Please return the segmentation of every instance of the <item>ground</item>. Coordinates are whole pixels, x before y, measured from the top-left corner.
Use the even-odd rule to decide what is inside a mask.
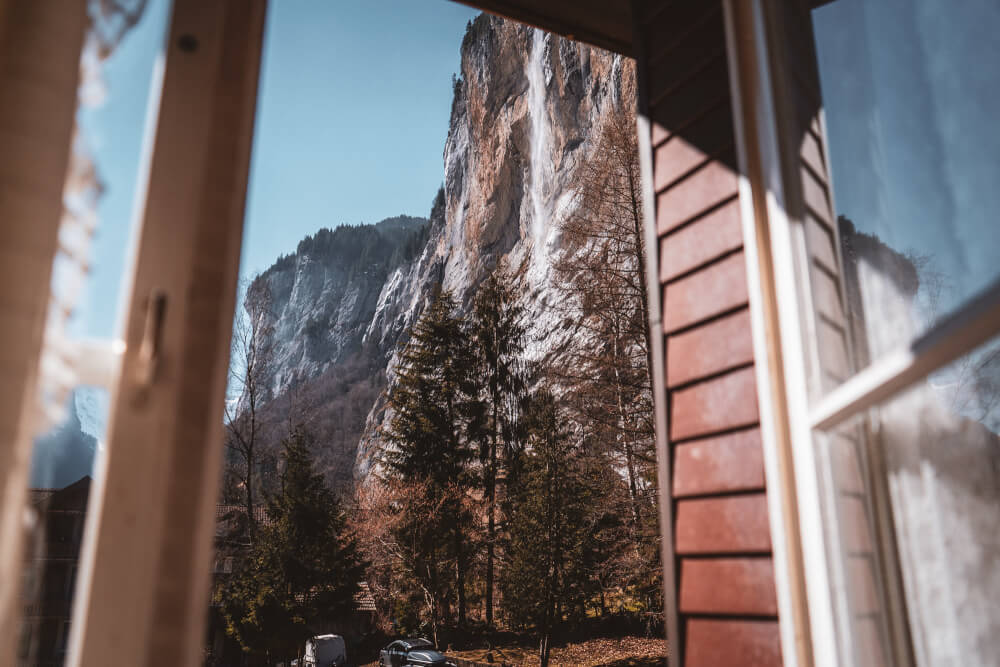
[[[554,646],[552,650],[551,663],[552,667],[665,667],[666,640],[635,637],[625,637],[613,639],[600,638]],[[500,644],[491,651],[484,649],[447,651],[447,656],[486,662],[487,654],[492,653],[493,662],[525,667],[538,664],[537,648],[523,643]],[[376,661],[359,667],[377,667]]]

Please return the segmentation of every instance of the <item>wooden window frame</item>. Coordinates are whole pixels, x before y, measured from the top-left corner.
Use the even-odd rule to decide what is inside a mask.
[[[92,488],[73,615],[68,664],[77,667],[117,664],[125,660],[147,665],[199,665],[211,582],[215,512],[222,455],[222,419],[241,244],[267,0],[174,0],[161,68],[162,89],[150,119],[155,138],[140,177],[139,228],[124,335],[126,349],[112,397],[107,448]]]
[[[13,665],[24,608],[21,597],[25,517],[32,443],[38,412],[38,371],[46,316],[49,307],[52,261],[57,249],[59,224],[63,211],[63,187],[69,159],[77,97],[79,63],[86,25],[86,5],[80,2],[62,4],[19,0],[0,0],[0,167],[0,372],[3,378],[0,405],[0,666]]]
[[[149,128],[155,130],[155,141],[146,147],[137,191],[138,237],[133,253],[124,340],[127,347],[112,394],[108,441],[91,490],[68,647],[68,665],[98,667],[126,662],[149,665],[200,665],[209,591],[222,444],[222,416],[227,373],[267,0],[173,0],[171,27],[154,79]],[[31,447],[38,411],[36,393],[53,258],[55,254],[77,97],[79,61],[87,24],[86,3],[55,4],[28,0],[0,0],[0,106],[0,133],[6,141],[0,160],[0,256],[0,366],[3,370],[0,457],[0,667],[13,666],[24,609],[21,598],[25,513]]]
[[[998,280],[909,343],[901,346],[883,356],[820,399],[811,409],[810,416],[812,427],[817,430],[829,430],[899,394],[937,370],[967,354],[1000,333],[1000,280]]]
[[[193,504],[180,514],[166,511],[180,473],[169,462],[180,450],[177,439],[163,439],[157,464],[135,472],[136,453],[114,445],[147,436],[156,423],[150,405],[174,409],[186,380],[175,374],[186,330],[165,329],[162,342],[157,339],[159,294],[168,294],[166,327],[176,326],[177,308],[204,258],[192,254],[168,263],[161,245],[165,227],[181,213],[181,239],[191,242],[207,223],[219,226],[225,252],[215,257],[225,284],[212,301],[218,313],[233,312],[266,0],[254,0],[248,9],[236,0],[216,3],[175,0],[165,63],[163,96],[152,119],[157,132],[148,169],[142,228],[128,320],[127,351],[115,395],[108,459],[93,488],[70,641],[69,665],[115,664],[124,654],[148,664],[197,664],[211,565],[213,512],[203,511],[217,500],[217,475],[201,475]],[[768,498],[785,665],[846,665],[840,653],[823,518],[813,432],[830,428],[876,405],[1000,333],[1000,283],[996,283],[912,343],[885,357],[813,403],[808,395],[810,301],[802,232],[786,213],[771,68],[775,66],[768,39],[769,16],[778,5],[767,0],[726,0],[724,6],[741,175],[740,193],[765,464]],[[220,128],[209,121],[233,73],[239,81],[234,110],[241,121],[224,132],[230,159],[222,166],[226,216],[209,222],[206,188],[218,179],[207,140]],[[146,561],[126,551],[135,544],[149,559],[180,540],[189,571],[180,590],[166,591],[156,585],[168,564]],[[230,329],[215,328],[206,378],[213,407],[222,406]],[[179,634],[171,634],[175,653],[150,653],[159,644],[153,626],[168,598],[188,613]],[[221,424],[206,424],[197,439],[206,446],[196,467],[213,474],[220,458]],[[16,597],[2,600],[0,631],[11,633],[9,608],[21,609]],[[130,572],[137,586],[118,586],[114,606],[105,597],[110,585]],[[659,403],[656,410],[658,442],[666,431],[666,412]],[[210,65],[199,77],[184,60],[207,58]],[[649,140],[640,147],[644,179],[649,181]],[[662,387],[662,349],[654,345],[654,370]],[[651,328],[659,328],[659,300],[650,298]],[[5,489],[5,502],[27,481],[16,477]],[[679,632],[671,608],[666,621],[673,642]],[[639,138],[649,139],[648,121],[639,116]],[[661,479],[669,478],[668,458],[660,456]],[[650,285],[658,283],[654,261],[647,266]],[[670,535],[669,511],[661,515],[665,535]],[[9,568],[11,555],[3,551],[0,566]],[[153,503],[134,505],[152,491]],[[192,110],[205,122],[190,122]],[[155,516],[140,520],[151,506]],[[178,200],[195,204],[177,209]],[[174,67],[187,72],[172,78]]]
[[[838,607],[845,595],[835,566],[828,558],[831,537],[824,524],[822,471],[816,456],[818,435],[865,413],[1000,334],[1000,280],[994,282],[917,338],[880,358],[827,393],[810,398],[809,366],[817,357],[817,345],[812,326],[814,314],[804,230],[786,211],[783,155],[779,149],[779,136],[788,129],[778,122],[775,105],[777,79],[771,72],[785,66],[776,56],[772,40],[776,14],[786,10],[781,3],[768,0],[726,0],[727,24],[741,169],[741,197],[762,430],[769,489],[778,489],[771,511],[785,665],[836,667],[854,663],[844,647],[851,643],[850,630],[837,624]],[[899,646],[900,634],[892,633],[897,658],[905,660],[908,648]],[[820,114],[819,129],[825,145],[825,121]],[[907,626],[906,618],[890,618],[892,623]],[[889,613],[899,616],[898,606]]]

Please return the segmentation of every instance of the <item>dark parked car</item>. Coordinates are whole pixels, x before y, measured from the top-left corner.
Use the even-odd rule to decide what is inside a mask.
[[[404,639],[395,641],[381,651],[379,663],[380,667],[455,667],[454,663],[448,661],[446,657],[436,650],[433,643],[425,639]]]

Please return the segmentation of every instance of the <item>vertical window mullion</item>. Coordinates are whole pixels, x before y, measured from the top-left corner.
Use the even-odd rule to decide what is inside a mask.
[[[778,572],[779,592],[791,614],[782,611],[785,665],[849,665],[853,662],[838,639],[833,583],[838,579],[828,559],[829,545],[823,522],[822,488],[809,418],[809,400],[819,380],[818,355],[809,334],[815,330],[808,291],[799,289],[811,281],[800,211],[802,197],[794,135],[799,119],[790,113],[788,82],[793,62],[783,52],[781,22],[793,3],[759,1],[726,3],[731,25],[731,49],[739,63],[738,86],[734,86],[734,103],[738,110],[741,162],[745,182],[741,187],[741,204],[751,290],[750,297],[768,489],[777,499],[772,505],[772,531],[776,553],[782,552],[784,572]]]
[[[209,592],[215,515],[222,450],[222,419],[239,260],[266,0],[174,0],[153,143],[124,336],[127,346],[119,382],[113,393],[106,453],[96,479],[81,562],[68,665],[116,665],[125,657],[138,664],[196,664],[200,657]]]

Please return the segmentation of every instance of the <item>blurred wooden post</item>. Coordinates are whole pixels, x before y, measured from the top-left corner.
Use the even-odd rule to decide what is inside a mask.
[[[14,664],[22,607],[21,603],[23,526],[37,399],[37,377],[58,227],[63,208],[62,193],[69,158],[76,105],[80,55],[87,22],[85,2],[52,3],[33,0],[0,0],[0,667]]]
[[[125,333],[127,348],[112,403],[105,465],[96,476],[82,558],[67,665],[91,667],[114,665],[200,666],[209,599],[215,518],[222,454],[223,414],[266,0],[175,0],[165,55],[161,95]]]

